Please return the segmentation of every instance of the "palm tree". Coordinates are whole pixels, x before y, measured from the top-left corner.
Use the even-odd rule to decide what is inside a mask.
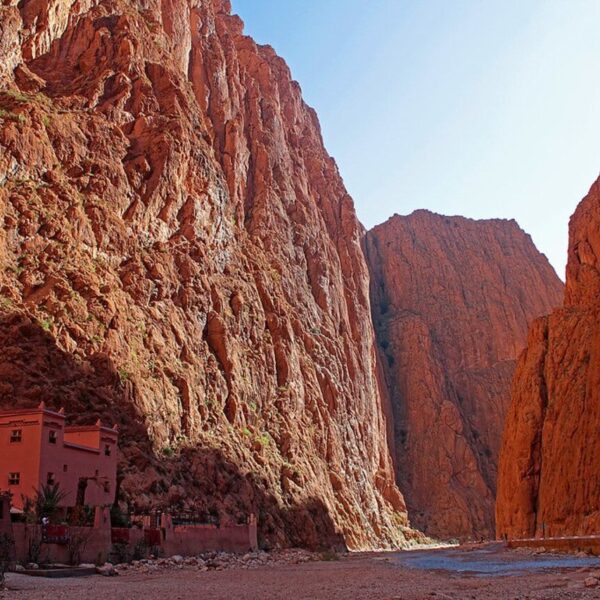
[[[58,519],[60,504],[67,494],[61,489],[58,482],[53,484],[47,484],[35,490],[34,498],[24,498],[24,511],[26,515],[30,515],[36,522],[40,522],[43,518],[47,518],[51,523]]]

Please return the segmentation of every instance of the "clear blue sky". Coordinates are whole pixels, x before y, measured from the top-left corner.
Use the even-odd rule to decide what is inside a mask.
[[[500,217],[515,218],[552,262],[561,278],[565,272],[568,218],[600,172],[600,0],[233,0],[233,9],[246,22],[246,31],[260,43],[269,43],[284,57],[302,88],[305,100],[318,111],[327,150],[335,157],[363,224],[370,228],[395,213],[406,214],[417,208],[478,218]]]

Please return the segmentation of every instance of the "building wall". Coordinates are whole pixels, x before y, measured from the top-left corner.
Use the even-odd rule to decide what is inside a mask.
[[[211,525],[201,525],[177,527],[170,529],[163,529],[163,538],[162,549],[165,556],[181,555],[185,556],[194,555],[202,552],[224,550],[240,553],[258,549],[256,534],[256,525],[248,524],[218,527]]]
[[[31,549],[34,545],[39,544],[42,538],[42,526],[22,523],[12,523],[12,529],[15,546],[16,560],[20,563],[25,564],[31,561],[42,564],[53,563],[69,564],[73,562],[78,563],[93,563],[102,564],[108,559],[111,548],[111,537],[110,516],[108,508],[97,508],[93,527],[67,527],[69,544],[48,544],[42,543],[39,547],[39,556],[32,555]],[[73,561],[74,553],[76,560]]]
[[[101,450],[80,445],[76,445],[64,440],[64,432],[61,432],[62,438],[59,443],[51,444],[46,431],[42,438],[41,467],[41,478],[43,483],[47,482],[48,473],[53,473],[56,481],[60,484],[60,488],[68,494],[62,502],[63,506],[75,506],[79,479],[86,477],[88,480],[85,497],[85,504],[94,506],[109,505],[114,501],[116,485],[116,435],[109,442],[112,451],[109,456],[105,455],[103,445]],[[104,484],[108,486],[105,491]]]
[[[22,496],[31,496],[39,485],[40,471],[40,457],[43,413],[37,414],[12,414],[0,417],[0,490],[12,492],[12,504],[18,508],[22,508],[23,503]],[[16,429],[20,429],[22,433],[22,438],[20,442],[10,443],[11,432]],[[10,485],[8,479],[11,472],[18,472],[20,476],[20,485]]]
[[[75,505],[79,478],[88,478],[84,504],[95,506],[109,505],[114,502],[116,486],[117,448],[117,431],[99,426],[66,428],[63,414],[41,409],[31,411],[17,411],[0,415],[0,490],[12,491],[13,497],[12,504],[19,509],[23,508],[23,496],[34,496],[35,490],[52,481],[57,483],[66,495],[61,503],[63,507]],[[15,429],[20,429],[22,433],[21,442],[10,443],[11,432]],[[20,485],[9,485],[9,473],[20,473]],[[110,453],[104,453],[107,446]],[[55,436],[52,442],[51,434]]]
[[[16,559],[20,563],[25,564],[33,559],[41,564],[54,562],[67,564],[72,562],[72,550],[75,541],[81,545],[78,563],[93,563],[100,564],[111,558],[115,561],[111,536],[110,519],[108,509],[97,508],[94,527],[67,527],[67,534],[71,541],[67,544],[41,544],[39,555],[33,557],[30,550],[32,541],[40,542],[42,534],[42,526],[19,523],[12,523],[12,532],[15,542]],[[227,526],[219,528],[211,525],[168,528],[161,529],[160,544],[157,549],[161,556],[171,556],[175,555],[190,556],[206,551],[224,551],[240,553],[258,549],[256,534],[257,529],[255,521],[248,524]],[[143,529],[133,528],[128,530],[126,549],[129,556],[133,556],[135,548],[146,537]]]
[[[101,436],[100,437],[101,430],[97,427],[92,428],[88,427],[66,427],[64,433],[64,439],[69,443],[77,445],[81,445],[93,448],[100,448]]]

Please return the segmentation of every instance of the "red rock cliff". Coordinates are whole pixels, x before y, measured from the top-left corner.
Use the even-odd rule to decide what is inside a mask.
[[[571,219],[565,302],[563,307],[536,321],[530,329],[527,348],[520,358],[513,384],[512,401],[507,417],[499,466],[497,507],[497,536],[517,537],[597,534],[600,527],[600,182],[598,179]]]
[[[31,406],[43,399],[84,421],[114,419],[122,426],[121,497],[137,508],[176,506],[236,519],[257,511],[264,543],[314,544],[337,541],[356,549],[404,544],[407,520],[403,499],[395,485],[376,380],[367,270],[361,248],[361,229],[334,162],[324,150],[315,113],[302,102],[300,88],[275,52],[243,35],[241,23],[224,0],[9,0],[0,7],[0,252],[0,406]]]
[[[561,302],[563,286],[548,262],[514,221],[476,221],[459,217],[445,217],[422,210],[407,216],[395,216],[366,234],[366,249],[372,275],[372,307],[384,376],[394,413],[397,478],[408,504],[411,521],[425,532],[440,537],[493,536],[496,468],[504,417],[510,398],[510,385],[516,358],[524,346],[528,322]]]

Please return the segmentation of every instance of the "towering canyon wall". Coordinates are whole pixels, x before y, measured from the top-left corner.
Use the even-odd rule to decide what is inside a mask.
[[[600,180],[597,180],[571,218],[566,287],[564,306],[535,322],[530,329],[527,348],[520,358],[513,385],[511,406],[507,416],[499,465],[497,506],[497,532],[499,536],[517,537],[597,534],[600,527]]]
[[[225,0],[8,0],[0,8],[0,407],[31,406],[42,400],[83,422],[115,420],[121,427],[120,496],[136,509],[172,506],[235,520],[257,511],[264,544],[315,544],[337,541],[356,549],[404,544],[410,534],[403,498],[395,486],[375,370],[375,350],[370,315],[368,274],[361,247],[361,229],[334,162],[324,150],[316,114],[302,102],[300,88],[275,52],[243,35],[241,23]]]
[[[466,538],[493,535],[496,470],[504,418],[510,399],[510,384],[516,360],[524,345],[529,322],[562,302],[563,286],[548,262],[514,221],[476,221],[459,217],[444,217],[423,210],[407,216],[395,216],[367,233],[365,245],[372,276],[372,309],[384,378],[394,414],[394,435],[397,479],[407,501],[411,522],[427,533],[437,536]]]

